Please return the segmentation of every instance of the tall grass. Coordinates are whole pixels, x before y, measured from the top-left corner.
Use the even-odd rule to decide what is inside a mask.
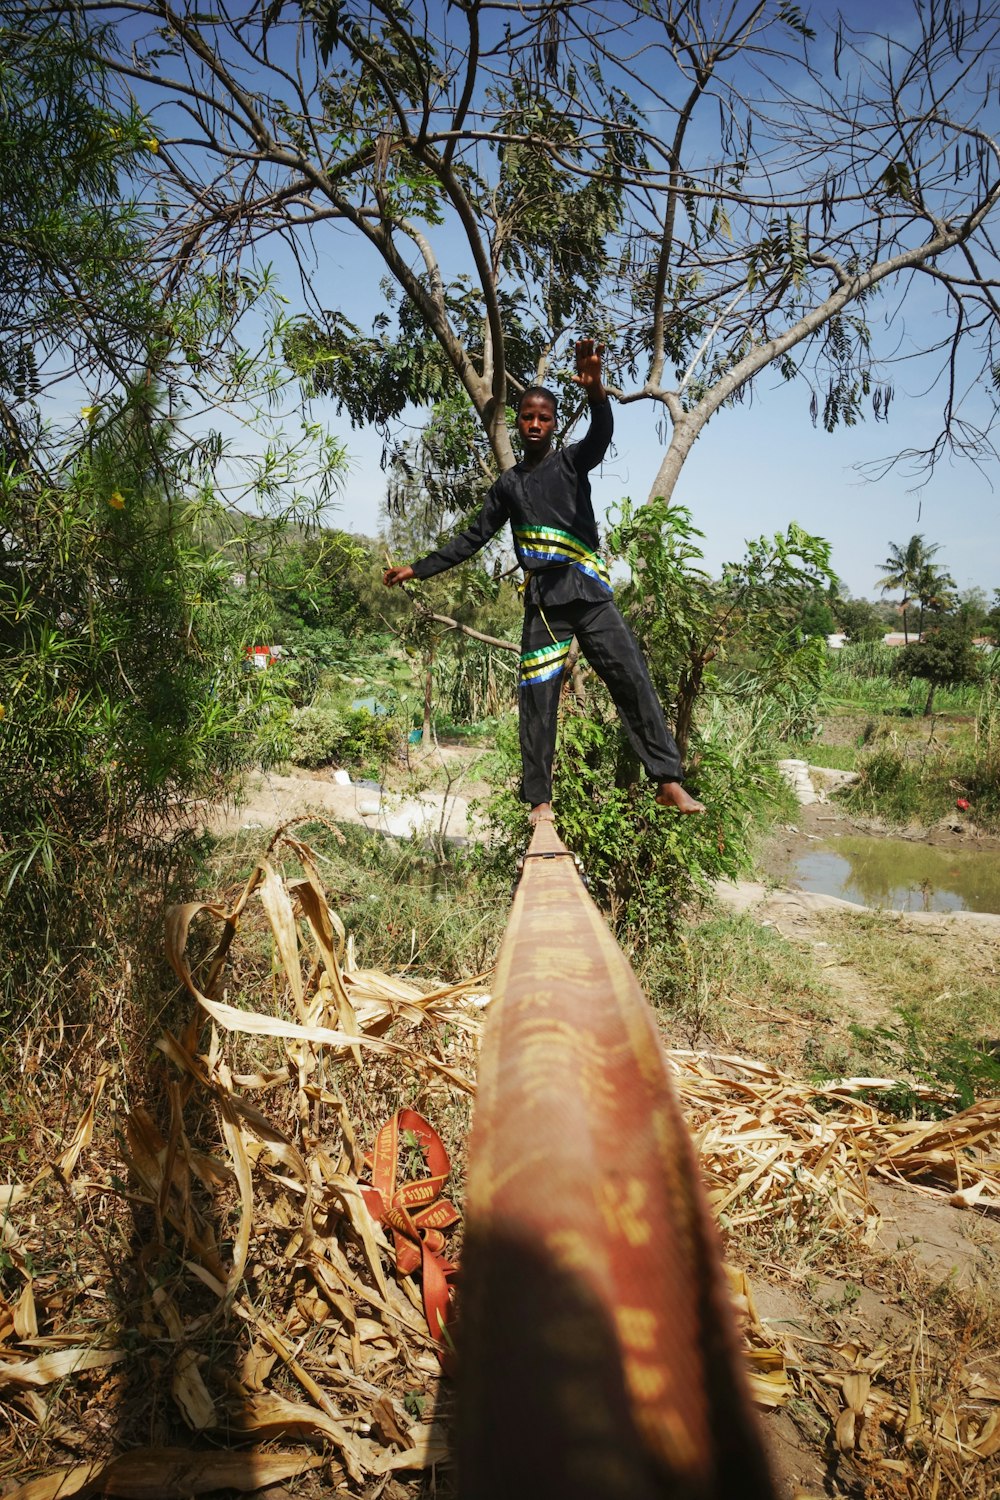
[[[909,716],[921,716],[929,685],[921,678],[906,680],[894,675],[899,658],[898,649],[879,642],[860,642],[846,645],[831,654],[823,701],[827,707],[846,707],[881,713],[903,713]],[[983,682],[963,684],[939,688],[935,698],[937,713],[976,713],[985,684],[1000,682],[1000,652],[984,652],[982,658]]]
[[[1000,678],[991,674],[979,690],[973,727],[944,742],[929,738],[918,746],[896,734],[876,736],[868,753],[859,755],[856,764],[860,779],[848,790],[848,803],[853,809],[898,824],[916,821],[928,825],[956,812],[958,799],[969,802],[969,815],[978,827],[988,832],[1000,832]]]

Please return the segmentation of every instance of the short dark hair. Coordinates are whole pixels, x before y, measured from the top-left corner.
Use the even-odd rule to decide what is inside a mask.
[[[517,399],[515,410],[519,416],[521,407],[526,398],[533,396],[542,396],[551,403],[554,415],[558,415],[558,399],[556,394],[548,388],[538,385],[534,385],[526,388],[522,391]]]

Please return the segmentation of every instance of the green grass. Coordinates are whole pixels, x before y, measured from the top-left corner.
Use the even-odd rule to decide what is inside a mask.
[[[873,749],[859,757],[856,765],[860,778],[845,794],[845,803],[852,811],[898,825],[915,822],[928,826],[955,812],[958,797],[970,802],[970,814],[977,826],[987,832],[1000,832],[1000,751],[975,745],[969,738],[935,749],[925,746],[923,754],[914,755],[911,748],[895,738],[876,743]]]
[[[808,955],[802,954],[779,933],[744,914],[711,915],[670,948],[659,947],[631,956],[638,976],[654,1006],[666,1035],[677,1044],[704,1045],[708,1042],[783,1066],[790,1065],[800,1052],[802,1038],[830,1017],[829,992]]]
[[[885,1017],[851,1025],[851,1070],[898,1073],[939,1088],[964,1107],[976,1097],[1000,1094],[1000,1059],[992,1049],[1000,1035],[1000,988],[996,985],[997,946],[977,939],[973,930],[964,942],[957,936],[945,944],[938,933],[872,913],[829,913],[821,920],[841,960],[860,976],[871,999],[884,1002]],[[879,1107],[895,1107],[906,1114],[916,1097],[904,1087],[894,1100],[880,1093]],[[938,1111],[949,1115],[955,1106],[944,1103]]]
[[[460,853],[444,865],[414,843],[393,841],[346,823],[336,833],[322,823],[297,823],[292,833],[315,851],[328,900],[354,939],[358,965],[394,973],[408,969],[453,983],[489,969],[494,963],[505,926],[510,899],[510,885],[469,864]],[[202,868],[199,884],[211,897],[221,889],[234,890],[249,872],[260,853],[260,838],[243,833],[215,845]],[[291,876],[299,873],[296,860],[282,859],[282,866]]]
[[[904,934],[897,920],[861,912],[831,913],[817,919],[824,945],[814,953],[747,915],[716,914],[689,930],[679,944],[632,955],[636,971],[652,1001],[668,1043],[734,1052],[774,1064],[793,1075],[821,1081],[846,1076],[889,1076],[901,1079],[895,1092],[878,1091],[877,1107],[906,1117],[916,1105],[922,1115],[948,1115],[979,1097],[1000,1093],[1000,1059],[988,1047],[1000,1036],[1000,996],[995,979],[999,945],[985,941],[968,945],[907,925]],[[864,993],[864,1022],[859,1020],[848,994],[830,990],[820,966],[831,958],[857,974],[859,994]],[[938,1099],[917,1098],[916,1084],[926,1084],[938,1091]]]
[[[820,711],[868,711],[890,716],[921,716],[927,695],[928,685],[923,679],[917,678],[907,681],[895,676],[892,669],[898,658],[898,650],[877,644],[865,644],[830,653],[828,669]],[[935,696],[935,713],[976,714],[985,688],[983,684],[971,683],[939,688]],[[1000,671],[1000,665],[987,655],[983,660],[984,682],[995,681]]]
[[[813,765],[832,769],[853,770],[857,768],[860,746],[856,745],[831,745],[816,741],[791,741],[777,747],[780,758],[797,758],[805,760]]]

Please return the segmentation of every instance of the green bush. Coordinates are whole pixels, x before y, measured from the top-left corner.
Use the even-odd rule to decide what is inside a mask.
[[[348,765],[380,772],[391,759],[400,753],[403,731],[400,720],[390,715],[373,715],[365,709],[350,709],[343,714],[345,737],[340,752]]]
[[[312,705],[294,710],[291,718],[291,758],[296,765],[312,768],[330,764],[338,759],[340,747],[345,737],[345,730],[342,717],[335,709]]]
[[[714,878],[735,876],[751,866],[754,831],[787,795],[773,767],[773,737],[763,715],[717,699],[704,707],[702,726],[692,747],[687,785],[708,805],[706,815],[684,817],[655,804],[653,785],[642,775],[603,689],[596,685],[585,713],[570,699],[561,710],[553,794],[557,829],[571,850],[581,859],[593,894],[626,944],[643,944],[671,934],[685,902],[708,890]],[[484,809],[492,834],[488,860],[511,870],[528,839],[527,810],[519,799],[520,763],[515,720],[501,725],[487,773],[496,788]]]
[[[393,716],[373,715],[366,709],[342,709],[328,703],[308,706],[294,711],[291,721],[292,746],[291,757],[296,765],[314,768],[334,763],[373,774],[382,772],[388,762],[400,750],[402,730],[399,720]]]
[[[883,741],[858,763],[859,781],[852,786],[847,797],[852,807],[883,818],[887,821],[905,823],[917,818],[924,807],[926,766],[907,754],[906,749],[896,743]]]
[[[851,809],[898,825],[917,821],[927,825],[956,812],[956,799],[965,797],[970,803],[969,814],[980,828],[990,832],[1000,829],[1000,746],[978,734],[976,739],[917,757],[893,738],[877,741],[871,753],[858,757],[859,780],[848,789],[845,800]]]

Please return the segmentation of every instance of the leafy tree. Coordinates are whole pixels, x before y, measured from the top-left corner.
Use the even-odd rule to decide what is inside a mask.
[[[129,196],[129,173],[155,142],[139,117],[113,111],[87,37],[55,25],[46,11],[0,6],[0,80],[3,84],[0,236],[9,274],[0,293],[0,417],[5,458],[0,475],[0,750],[9,775],[0,818],[0,899],[8,941],[2,965],[19,1003],[49,962],[68,974],[134,898],[136,869],[172,869],[182,840],[184,799],[219,793],[254,759],[272,757],[281,747],[284,719],[266,678],[244,671],[243,644],[258,633],[259,598],[232,590],[231,578],[240,557],[262,555],[284,521],[261,517],[269,505],[281,507],[295,483],[294,447],[276,442],[242,461],[215,435],[189,436],[182,403],[214,390],[253,401],[273,384],[274,369],[233,338],[234,321],[267,290],[189,274],[165,292],[148,253],[153,223]],[[318,448],[318,468],[305,478],[300,514],[329,492],[343,461],[342,449],[309,430],[302,440]],[[64,415],[68,387],[87,402],[79,419]]]
[[[974,633],[982,632],[990,612],[990,603],[986,590],[978,586],[970,586],[957,592],[954,596],[958,608],[968,614]],[[954,589],[953,582],[950,587]]]
[[[818,636],[825,640],[836,629],[836,621],[830,600],[822,594],[818,593],[805,602],[800,621],[802,631],[807,636]]]
[[[137,115],[114,115],[103,97],[99,71],[88,61],[79,40],[48,16],[5,1],[0,8],[0,240],[5,272],[0,289],[0,399],[3,403],[4,443],[13,456],[24,459],[35,445],[37,397],[70,374],[88,389],[107,375],[126,382],[165,334],[148,279],[134,273],[142,251],[137,209],[121,197],[120,174],[127,174],[149,150]],[[89,414],[95,426],[101,423],[97,406]]]
[[[865,599],[849,599],[839,598],[835,601],[834,608],[837,623],[844,632],[850,642],[881,641],[885,632],[885,623],[877,608]]]
[[[542,374],[582,323],[607,344],[621,400],[651,402],[667,444],[649,495],[670,498],[690,447],[721,408],[742,399],[765,369],[802,383],[814,420],[828,428],[890,414],[893,361],[921,354],[941,365],[944,415],[917,461],[934,463],[944,451],[986,452],[992,416],[977,429],[957,394],[976,386],[967,362],[978,360],[987,389],[997,389],[995,263],[991,226],[1000,193],[999,150],[987,126],[1000,7],[915,6],[911,22],[879,34],[832,17],[817,37],[800,9],[781,0],[743,0],[725,8],[704,0],[621,0],[610,28],[598,0],[531,0],[513,10],[478,1],[422,11],[398,0],[315,0],[303,7],[260,1],[182,13],[165,0],[124,0],[116,9],[129,45],[101,40],[101,54],[158,125],[159,151],[149,162],[167,221],[161,241],[173,275],[199,256],[235,275],[263,238],[280,234],[300,258],[310,312],[283,329],[291,362],[358,420],[387,424],[409,404],[465,395],[501,469],[513,462],[504,414],[512,389]],[[350,232],[379,258],[392,288],[374,329],[361,329],[348,297],[311,278],[307,245],[325,228]],[[938,301],[939,341],[924,350],[879,337],[915,283]],[[832,80],[819,62],[832,54]]]
[[[918,636],[922,635],[925,612],[930,611],[935,614],[941,614],[952,608],[956,602],[955,581],[948,572],[932,563],[926,563],[920,570],[915,581],[915,592],[920,606],[918,620]]]
[[[987,631],[990,639],[995,648],[1000,646],[1000,590],[995,590],[992,606],[985,618],[984,627]]]
[[[939,687],[978,682],[982,678],[983,663],[981,654],[973,644],[973,621],[968,612],[960,610],[953,615],[940,618],[926,633],[925,639],[905,646],[898,656],[895,668],[898,675],[909,679],[920,677],[928,682],[928,693],[924,709],[924,716],[932,715],[935,695]]]
[[[713,582],[701,568],[700,536],[687,509],[658,499],[637,508],[623,500],[608,539],[612,553],[630,565],[631,579],[617,594],[645,649],[662,701],[676,704],[675,735],[683,757],[695,725],[695,707],[702,696],[712,692],[759,702],[781,702],[790,713],[816,699],[826,659],[825,638],[807,635],[802,626],[803,613],[819,592],[836,581],[830,569],[829,544],[792,523],[785,534],[751,541],[742,561],[724,565],[720,580]]]
[[[940,549],[938,544],[927,546],[921,534],[914,534],[904,547],[890,542],[890,552],[880,569],[882,576],[878,586],[883,593],[898,589],[903,590],[902,609],[905,643],[908,644],[908,607],[914,598],[919,598],[922,585],[928,596],[934,595],[937,588],[936,580],[939,575],[930,562]],[[921,601],[921,621],[923,608]]]

